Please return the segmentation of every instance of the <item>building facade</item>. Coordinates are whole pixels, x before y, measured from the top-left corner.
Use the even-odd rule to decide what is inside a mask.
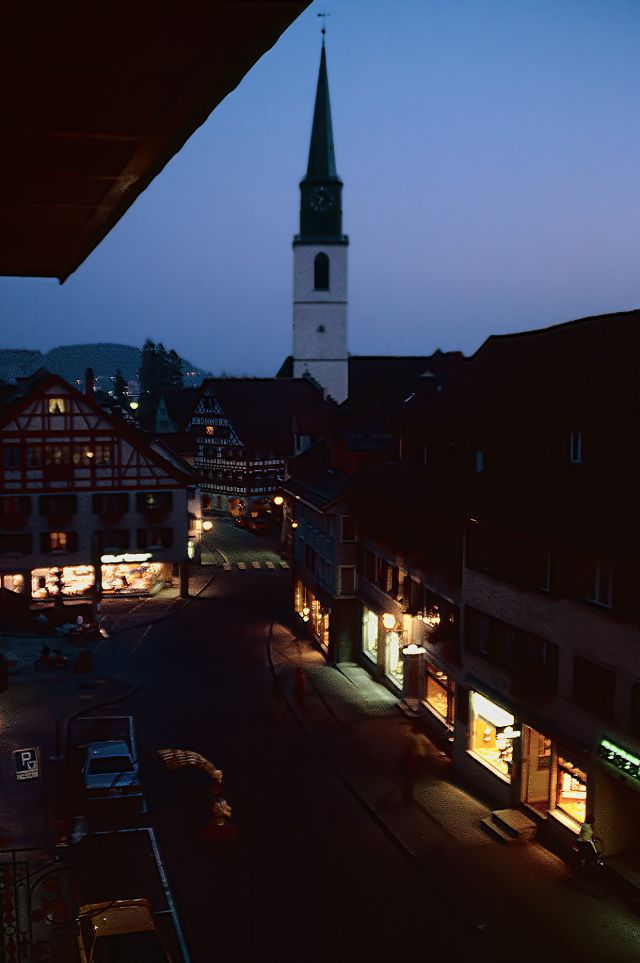
[[[175,568],[186,558],[188,535],[187,491],[196,478],[187,465],[165,448],[121,418],[102,409],[91,395],[83,394],[57,376],[43,371],[6,389],[0,405],[0,427],[2,442],[2,473],[0,485],[0,578],[2,587],[40,601],[58,596],[77,597],[96,594],[147,593],[173,579]]]

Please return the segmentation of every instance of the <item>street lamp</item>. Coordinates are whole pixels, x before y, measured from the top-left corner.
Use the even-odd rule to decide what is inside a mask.
[[[273,500],[273,504],[277,506],[282,506],[284,502],[284,498],[280,495],[276,495]]]
[[[389,630],[394,629],[396,624],[396,620],[395,616],[391,613],[387,612],[382,615],[382,623],[385,629]]]
[[[213,527],[213,522],[209,520],[205,520],[202,524],[202,527],[203,531],[211,531]]]

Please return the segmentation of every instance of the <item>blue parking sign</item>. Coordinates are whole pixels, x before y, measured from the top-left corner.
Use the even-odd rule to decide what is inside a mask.
[[[17,780],[22,780],[38,778],[39,774],[39,752],[37,747],[15,750],[13,752],[15,764]]]

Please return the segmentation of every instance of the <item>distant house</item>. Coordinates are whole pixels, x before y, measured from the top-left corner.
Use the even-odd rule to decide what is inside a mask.
[[[283,479],[287,458],[306,449],[313,440],[323,437],[333,429],[337,407],[323,398],[322,390],[307,379],[232,378],[205,380],[198,393],[188,427],[196,436],[195,466],[202,479],[203,508],[240,515],[254,507],[267,508]]]

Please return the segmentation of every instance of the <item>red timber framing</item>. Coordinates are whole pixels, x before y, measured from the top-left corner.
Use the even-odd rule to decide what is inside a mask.
[[[9,404],[0,408],[1,472],[0,490],[4,493],[21,493],[128,490],[173,489],[193,484],[194,478],[188,467],[155,449],[152,439],[134,426],[111,414],[56,375],[48,375],[36,383],[27,394],[15,397]]]

